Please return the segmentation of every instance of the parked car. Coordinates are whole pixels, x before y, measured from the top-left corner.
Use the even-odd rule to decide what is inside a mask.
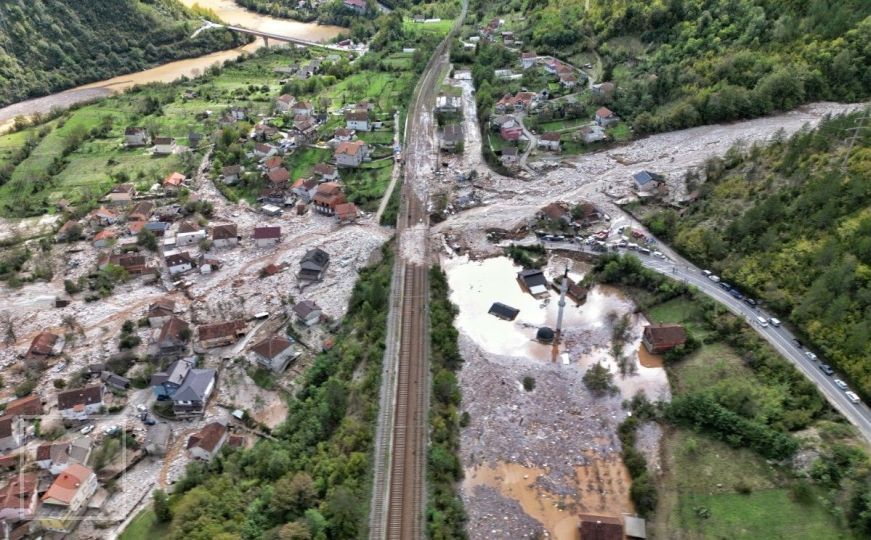
[[[651,251],[647,248],[640,248],[639,251],[641,254],[646,255],[650,255],[651,253]]]
[[[731,289],[729,292],[733,297],[739,300],[743,299],[743,295],[736,289]]]
[[[705,277],[710,277],[712,274],[713,273],[709,270],[706,269],[702,271],[703,275],[707,276]]]
[[[758,306],[758,302],[752,298],[746,297],[745,296],[744,300],[747,304],[754,308]]]
[[[815,361],[817,360],[817,356],[812,352],[810,351],[806,351],[805,354],[810,360]]]
[[[819,367],[821,371],[822,371],[827,375],[831,376],[834,372],[834,370],[827,364],[822,363]]]
[[[81,434],[85,435],[89,434],[93,430],[95,426],[93,424],[89,424],[89,425],[84,426],[80,431]]]
[[[111,425],[104,428],[103,433],[106,435],[114,435],[114,434],[119,432],[121,428],[117,425]]]
[[[727,291],[728,291],[732,288],[731,285],[726,282],[720,282],[719,285],[721,288]]]
[[[780,327],[781,325],[781,320],[780,322],[777,318],[773,318],[773,317],[769,319],[769,323],[774,327]]]
[[[850,401],[854,404],[857,404],[861,402],[861,400],[858,395],[851,391],[849,391],[845,392],[845,394]]]
[[[721,280],[720,279],[718,276],[714,275],[709,275],[708,277],[712,282],[717,283]]]
[[[768,326],[768,322],[764,317],[758,316],[756,318],[757,323],[762,327],[765,328],[769,327]]]
[[[842,380],[836,377],[833,381],[836,386],[843,390],[848,390],[848,385]]]

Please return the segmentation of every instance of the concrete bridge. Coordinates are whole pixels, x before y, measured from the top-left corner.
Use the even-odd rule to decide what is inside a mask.
[[[340,51],[345,49],[332,45],[328,45],[318,42],[295,37],[288,36],[255,30],[239,26],[234,26],[218,24],[204,19],[202,27],[195,31],[191,38],[195,38],[200,33],[207,30],[221,28],[262,38],[267,48],[269,45],[269,40],[280,42],[291,43],[307,47],[315,47],[332,50],[336,50]]]

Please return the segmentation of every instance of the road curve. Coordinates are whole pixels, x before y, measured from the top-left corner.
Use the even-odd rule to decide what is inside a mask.
[[[759,308],[754,308],[742,301],[738,300],[704,275],[701,269],[684,259],[662,244],[657,244],[657,248],[667,255],[665,259],[622,250],[624,254],[636,255],[644,267],[651,269],[694,287],[742,318],[780,354],[790,362],[814,384],[831,405],[856,427],[868,443],[871,443],[871,409],[863,402],[854,404],[848,400],[844,392],[833,383],[835,376],[827,376],[819,368],[818,362],[811,359],[805,354],[806,350],[797,345],[795,336],[785,327],[761,326],[757,321],[757,315],[766,319],[770,316]],[[599,254],[572,242],[542,242],[544,248],[582,252],[594,255]]]

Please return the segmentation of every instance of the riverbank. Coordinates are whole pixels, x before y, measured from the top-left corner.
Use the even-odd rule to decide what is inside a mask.
[[[88,102],[120,92],[133,86],[157,82],[170,82],[183,77],[196,77],[213,65],[237,58],[246,53],[252,53],[264,45],[263,40],[256,40],[244,46],[216,52],[193,58],[175,61],[137,72],[130,73],[91,83],[46,96],[13,104],[0,109],[0,134],[10,128],[17,116],[29,117],[35,114],[47,114],[53,109],[65,109],[77,104]],[[181,0],[188,8],[196,4],[214,10],[225,23],[261,31],[316,41],[327,41],[334,38],[344,29],[340,27],[299,22],[285,19],[279,19],[248,11],[235,4],[232,0]]]

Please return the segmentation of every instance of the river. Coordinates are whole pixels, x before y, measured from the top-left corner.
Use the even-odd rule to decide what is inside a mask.
[[[0,132],[9,126],[16,116],[48,112],[55,107],[65,107],[121,91],[135,85],[156,82],[170,82],[182,76],[196,76],[212,65],[236,58],[246,52],[252,52],[264,45],[263,40],[259,39],[243,47],[217,52],[194,58],[175,61],[138,72],[126,74],[106,80],[91,83],[50,95],[17,103],[0,109]],[[338,35],[343,29],[337,26],[321,25],[276,18],[249,11],[235,4],[234,0],[180,0],[189,7],[195,4],[214,10],[225,23],[261,31],[316,41],[326,41]]]

